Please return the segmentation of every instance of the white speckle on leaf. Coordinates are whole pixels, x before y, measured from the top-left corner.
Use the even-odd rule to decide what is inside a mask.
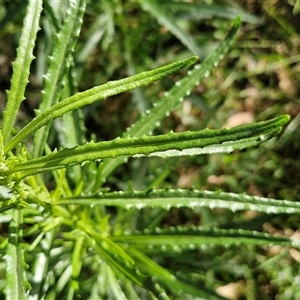
[[[260,135],[260,139],[263,141],[267,140],[266,139],[266,136],[264,135]]]
[[[189,247],[190,250],[194,250],[196,248],[194,244],[190,244]]]

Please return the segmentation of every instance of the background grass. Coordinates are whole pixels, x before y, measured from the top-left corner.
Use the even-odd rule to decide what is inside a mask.
[[[154,134],[165,133],[171,130],[179,131],[237,125],[254,121],[261,121],[284,113],[291,114],[291,122],[280,137],[258,147],[225,155],[214,155],[163,160],[154,158],[132,159],[109,177],[103,188],[126,190],[130,184],[139,190],[152,185],[156,187],[195,187],[199,189],[219,190],[298,201],[300,193],[300,159],[299,155],[300,137],[299,131],[300,115],[300,63],[300,16],[293,1],[250,1],[194,1],[203,4],[211,4],[212,15],[195,13],[174,8],[167,10],[176,20],[178,26],[193,38],[200,50],[200,59],[210,52],[227,32],[229,20],[216,14],[215,5],[226,6],[228,18],[230,11],[242,9],[254,17],[244,15],[249,22],[244,22],[229,53],[218,67],[162,123]],[[81,35],[76,50],[76,69],[80,91],[110,80],[115,80],[177,60],[186,56],[189,51],[166,27],[162,25],[136,2],[89,1]],[[299,250],[270,245],[270,247],[245,246],[241,247],[205,247],[182,256],[182,261],[172,260],[172,254],[156,258],[160,264],[175,272],[178,277],[187,280],[204,280],[207,286],[218,286],[219,293],[231,299],[294,299],[300,291],[300,281],[299,270],[300,254]],[[141,89],[113,97],[84,109],[87,138],[95,137],[99,140],[108,140],[117,137],[158,99],[183,73],[179,73],[154,84],[149,88]],[[268,215],[252,212],[233,212],[223,209],[173,209],[158,216],[161,227],[194,225],[249,229],[280,235],[298,236],[300,216],[296,215]],[[0,3],[0,16],[13,19],[4,27],[0,27],[0,108],[2,113],[11,74],[11,62],[15,57],[15,52],[25,10],[18,9],[18,14],[10,14],[19,4],[13,1]],[[22,127],[31,117],[40,100],[40,92],[45,56],[41,43],[36,49],[38,59],[34,61],[31,80],[27,90],[28,101],[24,102],[18,118],[18,126]],[[156,216],[156,210],[139,215],[141,228]],[[51,133],[51,146],[55,147],[59,139],[54,127]],[[47,39],[47,32],[39,31],[39,39]],[[7,232],[7,227],[0,225],[0,231],[4,236]],[[182,267],[189,268],[189,278],[185,277]]]

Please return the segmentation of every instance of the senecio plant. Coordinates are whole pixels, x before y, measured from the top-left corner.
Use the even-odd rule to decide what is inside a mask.
[[[160,257],[171,258],[174,264],[182,266],[192,253],[206,246],[255,245],[295,245],[295,241],[285,237],[278,237],[248,230],[189,226],[159,227],[162,213],[174,207],[205,208],[225,208],[233,211],[250,210],[267,213],[300,213],[300,203],[230,193],[187,189],[155,189],[154,185],[144,190],[135,190],[111,191],[101,186],[118,166],[125,163],[129,157],[160,157],[164,158],[217,153],[226,153],[258,145],[276,136],[290,117],[285,115],[261,122],[227,129],[192,131],[152,135],[153,130],[159,125],[161,120],[197,86],[224,57],[240,25],[240,20],[238,16],[233,26],[219,46],[198,65],[196,56],[116,81],[110,81],[82,92],[74,92],[76,85],[73,56],[74,50],[80,31],[85,10],[86,0],[69,1],[66,14],[61,25],[57,26],[54,12],[49,4],[45,2],[45,7],[55,30],[53,48],[44,77],[42,100],[31,121],[18,131],[14,124],[21,104],[25,99],[25,91],[29,76],[43,4],[42,0],[30,0],[21,34],[9,90],[0,133],[0,180],[1,188],[0,201],[1,223],[7,223],[8,235],[1,237],[1,251],[5,267],[6,281],[2,287],[7,299],[104,299],[224,299],[215,290],[216,286],[210,286],[189,267],[174,271],[163,266]],[[188,66],[191,70],[163,95],[159,102],[145,113],[120,137],[107,141],[85,140],[83,107],[117,94],[149,84]],[[60,118],[60,130],[65,131],[65,139],[52,151],[49,144],[48,133],[56,118]],[[148,211],[153,218],[138,222]],[[134,219],[136,225],[129,225]]]

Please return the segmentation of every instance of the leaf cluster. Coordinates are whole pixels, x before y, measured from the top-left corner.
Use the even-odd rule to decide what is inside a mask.
[[[225,154],[260,145],[278,135],[291,117],[286,114],[258,122],[229,128],[207,129],[207,120],[199,130],[164,131],[166,117],[186,103],[186,99],[195,99],[195,89],[209,79],[211,73],[227,55],[241,24],[240,14],[245,21],[258,25],[261,20],[240,9],[225,6],[191,3],[144,1],[129,3],[106,1],[90,3],[84,0],[55,2],[30,0],[27,7],[15,60],[0,133],[0,220],[7,225],[7,231],[0,238],[1,251],[4,255],[3,268],[6,274],[1,287],[8,299],[25,299],[29,297],[39,299],[75,298],[108,299],[224,299],[217,287],[227,280],[220,280],[228,266],[235,266],[228,276],[233,276],[252,278],[243,256],[253,260],[252,249],[277,245],[284,249],[300,247],[297,239],[283,235],[279,236],[257,230],[253,223],[262,223],[270,216],[282,214],[299,214],[300,207],[297,202],[260,197],[237,193],[189,188],[172,188],[165,185],[175,162],[181,157],[186,156],[196,159],[205,155]],[[89,133],[88,121],[105,105],[113,106],[115,97],[131,90],[134,104],[133,114],[140,115],[127,129],[121,130],[122,115],[115,116],[120,135],[107,139],[97,132]],[[141,32],[131,33],[135,18],[126,18],[124,12],[142,20],[144,16],[149,20],[153,17],[181,43],[180,49],[170,51],[172,59],[165,58],[160,66],[154,64],[152,52],[144,45],[153,44],[154,36],[147,37],[140,48],[133,46]],[[230,30],[228,20],[223,21],[219,34],[223,37],[213,48],[201,48],[197,40],[185,32],[178,20],[195,20],[210,16],[224,17],[235,20]],[[22,127],[18,115],[22,110],[22,105],[31,100],[28,91],[32,68],[41,87],[40,102]],[[232,215],[238,211],[250,211],[256,215],[251,222],[234,222],[223,226],[219,214]],[[104,64],[99,49],[110,56],[111,64],[105,64],[105,72],[90,79],[89,70],[96,61],[96,69]],[[120,51],[113,42],[117,29],[122,33],[124,51]],[[143,178],[143,165],[158,169],[152,179]],[[129,73],[121,79],[114,80],[114,72],[122,68],[125,61]],[[243,248],[237,262],[229,260],[230,253],[224,249],[236,249]],[[16,7],[2,6],[7,15],[2,22],[9,27],[9,12]],[[149,71],[139,70],[137,62],[145,60]],[[217,110],[221,103],[215,100],[210,108],[210,114]],[[128,181],[127,166],[131,168],[133,184]],[[125,180],[118,179],[118,171],[124,168]],[[110,131],[104,119],[97,122]],[[209,261],[202,256],[209,255],[216,259]],[[161,45],[168,42],[168,37],[162,37]],[[201,98],[198,105],[208,108]],[[179,219],[172,225],[170,218],[175,218]],[[154,89],[142,88],[151,84]],[[255,294],[254,287],[248,294]],[[187,216],[188,222],[181,221]]]

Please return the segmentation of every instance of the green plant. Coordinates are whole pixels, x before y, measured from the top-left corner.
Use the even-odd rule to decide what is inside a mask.
[[[245,210],[275,214],[300,212],[300,203],[238,194],[190,189],[154,189],[164,172],[143,190],[137,191],[128,184],[127,190],[110,191],[102,186],[118,166],[125,163],[129,157],[160,157],[164,158],[230,152],[258,145],[276,136],[289,119],[287,115],[261,122],[227,129],[192,131],[151,135],[165,116],[181,102],[201,80],[208,77],[211,71],[223,58],[240,25],[239,17],[222,43],[199,64],[195,65],[183,79],[177,81],[170,90],[120,137],[110,141],[86,141],[83,107],[117,94],[147,85],[181,69],[192,65],[198,60],[195,56],[158,68],[76,93],[75,64],[73,60],[73,53],[80,31],[86,3],[82,1],[69,1],[64,22],[59,26],[60,20],[49,3],[45,1],[45,12],[55,36],[46,74],[42,101],[35,117],[18,132],[13,129],[16,117],[25,96],[42,8],[42,1],[29,1],[12,77],[0,135],[1,171],[1,214],[7,218],[9,225],[9,236],[1,238],[1,249],[5,251],[6,271],[6,284],[5,291],[7,299],[24,299],[28,294],[38,299],[64,297],[69,300],[78,297],[98,299],[136,299],[145,297],[165,299],[195,297],[207,299],[223,299],[206,282],[187,261],[197,248],[215,247],[273,245],[292,246],[298,244],[294,239],[244,229],[189,226],[160,227],[161,221],[171,208],[187,207],[195,210],[200,207],[209,208],[225,208],[232,211]],[[57,149],[52,150],[47,138],[53,121],[60,117],[61,139]],[[179,270],[174,266],[164,267],[164,262],[171,258],[183,269]],[[160,11],[153,5],[141,1],[141,5],[154,13]],[[28,248],[24,251],[24,240],[30,240]],[[196,46],[186,41],[188,47],[194,50]],[[161,14],[161,21],[170,21]],[[25,143],[33,135],[33,142]],[[28,272],[26,262],[31,262]]]

